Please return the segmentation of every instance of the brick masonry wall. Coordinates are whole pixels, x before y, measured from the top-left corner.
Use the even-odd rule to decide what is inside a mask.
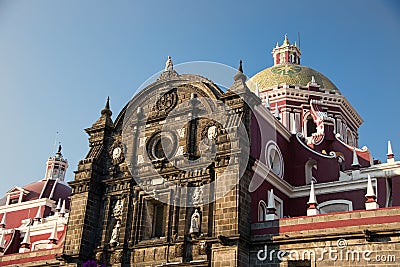
[[[21,267],[30,266],[50,266],[54,264],[56,267],[59,263],[57,259],[56,260],[56,255],[62,253],[62,248],[58,248],[51,250],[45,250],[32,252],[21,254],[15,254],[7,256],[7,255],[0,258],[0,266],[17,266]]]
[[[400,208],[387,208],[368,211],[358,211],[278,220],[262,224],[252,224],[253,233],[262,232],[261,227],[267,227],[265,232],[254,236],[251,252],[251,266],[299,266],[398,266],[400,259]],[[305,265],[295,265],[303,260],[308,260]]]

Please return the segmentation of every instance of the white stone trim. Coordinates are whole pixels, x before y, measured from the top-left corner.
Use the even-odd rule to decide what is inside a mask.
[[[47,187],[47,185],[50,179],[46,179],[46,180],[42,188],[41,192],[39,196],[39,198],[42,198],[44,192],[46,187]]]
[[[280,191],[284,194],[290,198],[309,197],[309,185],[294,187],[284,180],[280,178],[270,171],[268,167],[263,163],[261,161],[257,160],[254,165],[253,170],[256,174],[263,178]],[[343,192],[352,191],[361,189],[366,190],[367,180],[362,178],[362,179],[353,180],[347,181],[336,181],[324,183],[319,183],[315,184],[315,191],[317,195],[329,194]],[[373,183],[376,188],[377,183],[377,179],[373,179]]]
[[[309,91],[290,88],[279,88],[272,91],[270,101],[274,102],[284,98],[284,99],[289,100],[299,101],[307,103],[310,95],[320,96],[325,106],[337,107],[339,106],[343,113],[347,115],[344,117],[350,121],[358,129],[363,122],[363,120],[357,112],[343,95],[339,94],[328,94],[324,92],[317,92],[313,91],[311,94]]]
[[[57,232],[62,232],[64,228],[68,221],[68,215],[67,213],[64,217],[60,217],[57,215],[53,215],[48,217],[44,219],[43,223],[38,224],[30,225],[30,236],[44,235],[49,234],[49,237],[54,227],[54,225],[57,221]],[[22,237],[27,228],[27,226],[24,226],[16,228],[22,232]]]
[[[270,111],[268,111],[263,105],[259,105],[254,108],[254,112],[262,118],[271,125],[275,127],[278,133],[282,135],[287,141],[290,141],[291,134],[287,128],[281,123],[277,121]]]
[[[390,163],[384,163],[376,165],[373,165],[369,167],[360,169],[359,171],[359,175],[357,177],[353,177],[353,179],[358,178],[358,179],[363,178],[367,178],[368,173],[369,174],[373,177],[378,178],[388,178],[398,176],[400,176],[400,161],[396,161],[398,162]],[[353,171],[349,170],[344,172],[348,175],[352,177],[352,172]]]
[[[258,221],[261,222],[265,221],[266,219],[267,206],[264,200],[260,200],[258,204]],[[262,215],[262,219],[261,217],[260,215]]]
[[[52,208],[55,204],[55,201],[50,199],[45,198],[43,199],[39,199],[13,204],[2,206],[0,206],[0,213],[10,212],[28,209],[31,208],[35,208],[39,206],[47,206]]]
[[[272,172],[273,172],[278,176],[282,178],[284,177],[284,160],[281,152],[276,142],[272,140],[270,140],[266,143],[265,148],[265,161]],[[273,150],[275,150],[275,152],[278,157],[278,164],[279,164],[277,169],[275,169],[276,165],[274,167],[273,164],[274,162],[270,162],[270,156]],[[274,161],[275,157],[274,157],[273,161]]]
[[[47,244],[45,245],[49,244],[49,240],[47,239],[42,239],[44,240],[39,240],[35,242],[34,241],[31,245],[31,251],[35,251],[39,250],[41,249],[37,249],[35,250],[35,248],[36,246],[42,244]]]
[[[274,200],[278,202],[279,204],[279,208],[278,206],[277,208],[275,204],[276,212],[276,215],[280,218],[284,217],[283,216],[283,207],[284,203],[283,200],[274,194]],[[267,192],[267,199],[269,199],[269,197],[271,193],[271,192],[269,189]]]
[[[306,149],[314,154],[318,155],[319,156],[332,159],[336,158],[336,154],[335,153],[331,151],[328,155],[320,153],[314,150],[304,143],[301,139],[301,137],[305,137],[300,133],[297,133],[296,136],[296,138],[301,145]]]

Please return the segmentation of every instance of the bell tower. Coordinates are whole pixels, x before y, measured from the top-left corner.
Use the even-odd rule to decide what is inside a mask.
[[[273,56],[274,60],[274,67],[275,65],[284,64],[293,64],[300,65],[300,62],[301,52],[299,48],[295,42],[294,45],[290,44],[289,40],[288,39],[288,35],[286,34],[282,45],[280,47],[278,41],[276,45],[276,46],[272,51]]]

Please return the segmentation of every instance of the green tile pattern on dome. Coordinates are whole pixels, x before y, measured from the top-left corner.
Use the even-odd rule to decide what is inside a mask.
[[[258,83],[258,87],[261,89],[273,88],[280,84],[285,83],[292,85],[306,86],[311,80],[314,75],[315,80],[322,88],[339,92],[339,90],[329,79],[319,72],[315,70],[308,67],[299,65],[291,64],[280,64],[265,69],[253,76],[250,80],[254,83]]]

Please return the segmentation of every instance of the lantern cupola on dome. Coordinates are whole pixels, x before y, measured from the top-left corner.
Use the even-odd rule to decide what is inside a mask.
[[[59,145],[58,150],[54,157],[50,157],[46,163],[47,167],[46,172],[45,179],[57,179],[60,181],[64,181],[65,177],[65,174],[68,167],[68,160],[64,159],[61,153],[61,149],[62,149],[61,145]]]
[[[299,48],[295,42],[292,46],[292,43],[291,45],[288,39],[288,35],[286,34],[282,45],[280,47],[278,43],[277,44],[275,48],[274,48],[272,52],[274,60],[274,65],[285,64],[289,63],[292,64],[300,65],[300,62],[301,52]]]

